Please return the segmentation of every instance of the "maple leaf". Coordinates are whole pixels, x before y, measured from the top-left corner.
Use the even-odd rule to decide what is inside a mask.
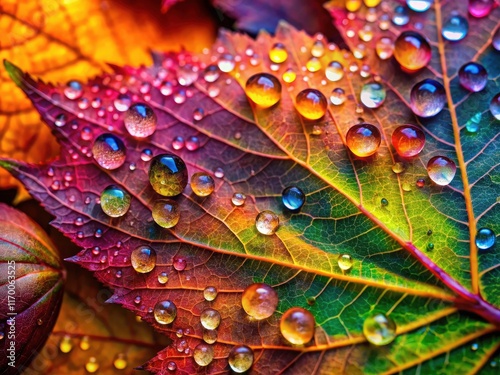
[[[350,69],[338,83],[325,80],[322,69],[315,73],[304,70],[316,40],[283,23],[274,38],[262,33],[256,41],[245,36],[223,32],[210,54],[194,56],[187,53],[157,55],[151,68],[116,68],[114,73],[98,77],[82,87],[84,96],[99,97],[102,108],[82,110],[64,95],[64,88],[36,81],[8,63],[8,70],[58,136],[64,150],[59,159],[43,167],[3,160],[2,165],[16,175],[56,218],[53,224],[84,249],[71,260],[93,271],[96,277],[115,290],[111,300],[132,310],[174,342],[144,366],[159,374],[175,367],[180,374],[229,372],[228,358],[235,345],[247,345],[254,351],[253,373],[392,373],[413,370],[423,373],[469,373],[491,369],[489,362],[499,347],[498,258],[493,248],[479,255],[474,239],[479,224],[498,233],[498,189],[491,171],[499,167],[494,161],[496,132],[488,126],[481,141],[473,143],[458,131],[452,112],[467,117],[468,108],[454,105],[450,91],[457,88],[445,73],[471,59],[481,61],[497,78],[488,42],[500,14],[497,8],[483,25],[489,30],[488,36],[471,27],[468,38],[483,55],[450,60],[436,50],[428,68],[410,77],[367,56],[367,67],[349,53],[327,44],[318,59],[323,68],[334,59]],[[197,197],[189,186],[177,199],[181,220],[171,229],[160,228],[150,214],[159,196],[149,183],[150,155],[177,152],[187,164],[188,173],[202,172],[215,174],[215,191],[206,198]],[[448,105],[439,116],[425,120],[415,117],[406,100],[411,83],[430,75],[443,79]],[[290,67],[297,76],[292,84],[283,83],[279,104],[265,110],[249,103],[243,88],[248,77],[264,71],[279,77]],[[389,135],[402,123],[423,125],[427,140],[423,153],[406,162],[406,170],[395,173],[391,170],[399,159],[390,144]],[[329,95],[333,88],[343,88],[347,97],[341,107],[330,106],[326,115],[315,122],[303,119],[294,109],[296,94],[311,86]],[[280,335],[280,319],[290,307],[303,307],[312,313],[316,322],[315,338],[305,346],[292,346]],[[242,291],[256,281],[271,285],[280,297],[275,314],[264,320],[251,320],[241,307]],[[354,125],[366,121],[381,129],[382,142],[374,157],[359,160],[346,150],[345,134]],[[150,138],[134,138],[126,131],[121,110],[124,103],[145,102],[153,109],[159,126]],[[92,156],[93,140],[111,132],[123,142],[126,155],[122,165],[112,170],[100,168]],[[418,178],[427,178],[426,162],[435,155],[446,155],[457,162],[459,172],[449,186],[439,186],[427,180],[424,188],[414,186]],[[368,344],[363,328],[364,322],[376,313],[387,314],[396,324],[396,338],[391,344],[379,347]],[[205,341],[212,342],[199,319],[208,307],[221,315],[211,363],[205,368],[196,363],[192,353]],[[105,215],[98,202],[104,189],[113,184],[130,194],[130,208],[121,219]],[[375,73],[387,91],[385,104],[376,109],[362,108],[358,98],[361,89]],[[153,270],[139,274],[131,265],[131,253],[140,246],[150,246],[156,254]],[[286,211],[280,196],[284,188],[297,185],[306,193],[306,204],[297,212]],[[279,214],[280,226],[274,235],[264,236],[255,229],[255,217],[265,209]],[[163,324],[154,315],[156,305],[164,300],[174,302],[177,314],[172,324]],[[270,67],[266,55],[277,41],[289,51],[286,63]],[[210,69],[208,78],[194,80],[208,64],[218,62],[229,74]],[[247,196],[244,206],[234,206],[230,200],[239,191]],[[488,103],[471,94],[463,101],[474,107]],[[486,91],[488,97],[498,92],[496,80],[490,79]],[[219,291],[215,299],[203,297],[208,286]],[[338,267],[341,254],[350,256],[349,266]],[[465,163],[479,158],[483,160],[468,171]],[[482,187],[476,198],[472,183]],[[443,49],[442,38],[432,44]],[[446,44],[450,50],[461,45]]]
[[[37,350],[44,344],[56,321],[63,295],[63,272],[61,260],[52,242],[39,226],[23,213],[0,203],[0,269],[2,270],[0,278],[0,335],[4,349],[0,364],[4,375],[17,374],[20,368],[29,364]]]
[[[40,0],[31,2],[3,1],[0,5],[0,33],[3,37],[0,46],[0,59],[15,60],[18,65],[43,79],[63,81],[73,79],[83,79],[110,69],[105,63],[124,64],[150,64],[150,51],[153,47],[164,50],[185,47],[195,51],[211,44],[215,36],[215,26],[212,20],[206,16],[205,6],[198,1],[191,1],[188,6],[179,6],[167,15],[159,15],[157,2],[153,1],[137,3],[132,2],[91,0],[87,1],[78,0],[64,3],[52,0]],[[33,162],[42,162],[59,154],[58,146],[47,127],[41,126],[38,114],[27,99],[15,87],[3,67],[0,71],[0,83],[2,99],[0,103],[0,156]],[[2,170],[0,174],[0,188],[13,187],[16,180]],[[185,19],[193,19],[192,24],[186,23]]]

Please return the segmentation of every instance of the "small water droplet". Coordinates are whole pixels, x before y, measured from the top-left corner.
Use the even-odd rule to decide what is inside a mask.
[[[218,335],[216,330],[210,330],[204,329],[203,332],[203,340],[208,344],[213,344],[217,341],[217,337]]]
[[[234,193],[231,200],[233,205],[237,206],[237,207],[245,205],[244,204],[246,199],[246,195],[242,193],[237,193]]]
[[[220,71],[217,65],[209,65],[205,68],[204,75],[205,76],[203,76],[206,82],[211,83],[215,82],[219,77],[220,75]]]
[[[212,286],[207,286],[204,290],[203,294],[206,301],[212,301],[216,298],[218,293],[216,288]]]
[[[209,86],[208,85],[207,92],[208,90],[208,95],[212,98],[216,98],[220,93],[220,88],[217,86],[213,84]]]
[[[164,228],[171,228],[175,226],[179,222],[180,216],[179,204],[175,201],[170,199],[159,199],[154,202],[152,209],[152,216],[154,221],[160,226]]]
[[[162,301],[157,303],[154,308],[154,317],[156,321],[160,324],[164,325],[172,323],[176,317],[177,313],[177,309],[174,303],[169,300],[165,300],[167,301]]]
[[[431,180],[438,185],[444,186],[449,184],[453,179],[455,175],[456,171],[456,166],[454,162],[448,158],[444,156],[435,156],[428,161],[427,168],[428,174]]]
[[[201,121],[204,117],[205,116],[204,111],[202,108],[196,108],[193,113],[193,119],[196,121]]]
[[[157,279],[158,277],[158,282],[163,285],[167,283],[168,281],[168,276],[167,272],[162,272],[158,274]]]
[[[334,82],[338,81],[343,78],[344,74],[344,68],[342,64],[340,62],[336,61],[331,61],[325,69],[325,75],[328,80]]]
[[[237,373],[242,373],[248,371],[252,367],[254,360],[254,354],[252,349],[247,346],[243,345],[239,345],[234,347],[233,347],[229,354],[228,358],[228,362],[231,370]]]
[[[278,79],[273,75],[266,73],[259,73],[252,76],[247,80],[245,88],[246,94],[251,101],[263,108],[268,108],[276,104],[280,99],[282,86]]]
[[[425,187],[425,179],[421,178],[416,180],[416,185],[418,188],[422,188]]]
[[[215,182],[211,176],[205,173],[201,172],[197,172],[191,176],[190,185],[192,190],[197,196],[204,197],[209,196],[214,190],[215,186]]]
[[[428,10],[432,6],[433,2],[433,0],[406,0],[408,7],[412,10],[416,12],[424,12]]]
[[[219,57],[218,64],[218,68],[223,72],[228,73],[234,70],[235,66],[235,62],[234,57],[230,54],[223,54]]]
[[[89,336],[83,336],[80,341],[80,342],[79,346],[81,350],[86,351],[89,349],[90,349],[90,340]]]
[[[471,350],[473,351],[477,351],[479,349],[479,345],[476,341],[475,343],[472,343],[471,346]]]
[[[132,101],[129,95],[125,94],[119,94],[115,99],[113,102],[114,106],[118,112],[123,112],[127,111],[130,107],[132,103]]]
[[[244,291],[242,295],[242,306],[246,313],[252,318],[258,320],[268,319],[276,310],[278,303],[278,295],[272,287],[263,283],[256,283],[248,286]]]
[[[480,18],[488,16],[493,8],[495,4],[495,0],[469,0],[468,3],[468,8],[469,12],[473,17]]]
[[[287,341],[295,345],[303,345],[309,342],[313,338],[315,330],[315,320],[313,315],[309,311],[299,307],[292,307],[285,312],[281,318],[280,323],[280,332]]]
[[[100,204],[102,209],[108,216],[113,217],[120,217],[124,215],[128,212],[131,202],[131,198],[130,194],[120,187],[115,185],[110,185],[103,190],[100,197]]]
[[[198,137],[196,136],[191,136],[189,137],[188,137],[185,143],[185,146],[188,151],[195,151],[199,149],[200,145],[200,141]]]
[[[305,89],[297,94],[296,100],[295,107],[300,114],[305,118],[311,120],[316,120],[324,116],[326,112],[328,105],[326,97],[319,91],[315,89]]]
[[[186,64],[177,68],[177,79],[180,85],[183,86],[189,86],[195,82],[198,78],[198,69],[192,65],[190,64]]]
[[[259,213],[256,218],[255,224],[257,229],[261,234],[268,235],[273,235],[279,227],[279,219],[277,215],[273,212],[268,210],[266,210]]]
[[[225,172],[224,174],[224,170],[220,167],[217,167],[214,171],[214,175],[215,177],[220,179],[224,178]]]
[[[186,268],[187,264],[185,257],[181,256],[174,256],[173,261],[173,265],[174,269],[178,271],[182,271]]]
[[[350,255],[346,254],[340,254],[337,261],[339,268],[343,271],[348,271],[352,268],[353,264],[353,261]]]
[[[346,145],[353,154],[360,157],[367,157],[376,153],[381,143],[381,134],[377,127],[371,124],[363,123],[352,126],[348,131],[346,135]]]
[[[399,26],[403,26],[408,24],[410,19],[407,8],[403,6],[399,5],[395,7],[394,12],[392,17],[392,21],[395,25]]]
[[[176,371],[177,367],[176,363],[172,361],[169,361],[167,365],[167,369],[170,371]]]
[[[394,173],[399,174],[405,171],[406,168],[405,167],[404,163],[400,162],[397,162],[393,164],[391,168]]]
[[[152,151],[149,149],[144,149],[141,153],[141,160],[147,162],[151,160],[153,155]]]
[[[362,4],[362,1],[360,0],[346,0],[345,3],[346,10],[347,10],[350,12],[355,12],[359,10]]]
[[[178,150],[182,149],[185,145],[185,143],[184,138],[180,136],[176,136],[172,141],[172,147],[174,150]]]
[[[213,347],[204,343],[200,343],[194,348],[193,353],[193,358],[196,363],[200,366],[208,366],[212,361],[214,357],[214,352]]]
[[[70,335],[64,335],[61,339],[61,340],[59,344],[59,350],[63,353],[69,353],[73,348],[73,344],[72,339]]]
[[[67,122],[67,116],[63,113],[56,115],[56,117],[54,123],[57,127],[63,127]]]
[[[271,61],[278,64],[282,63],[287,60],[288,55],[287,51],[285,47],[282,43],[277,43],[272,46],[272,47],[269,52],[269,57]]]
[[[122,370],[126,368],[128,364],[126,355],[123,353],[118,353],[115,358],[113,362],[114,367],[119,370]]]
[[[305,202],[305,195],[303,191],[299,188],[295,186],[291,186],[284,189],[282,193],[282,202],[286,208],[292,211],[297,211],[302,207]]]
[[[344,103],[346,99],[345,91],[341,88],[337,88],[333,89],[330,95],[330,100],[333,105],[340,105]]]
[[[315,72],[319,71],[322,67],[320,59],[316,57],[311,57],[306,63],[306,67],[307,71],[312,72],[312,73]]]
[[[467,34],[469,29],[469,25],[467,19],[462,16],[458,15],[452,15],[445,23],[442,28],[442,34],[445,39],[449,41],[458,41],[463,39]]]
[[[495,244],[496,242],[496,236],[492,229],[486,228],[482,228],[478,230],[478,231],[475,238],[475,243],[478,249],[483,250],[488,250],[492,248]]]
[[[170,96],[173,92],[174,88],[171,82],[164,82],[160,87],[160,91],[163,96]]]
[[[389,204],[388,200],[386,198],[382,198],[381,201],[381,205],[385,207],[386,206]]]
[[[500,93],[498,93],[491,100],[489,108],[492,115],[498,120],[500,120]]]
[[[392,342],[396,337],[396,325],[394,321],[389,317],[383,314],[376,314],[365,319],[363,326],[363,333],[367,340],[372,344],[377,346],[381,346],[386,345]]]
[[[85,367],[86,371],[90,373],[94,373],[98,371],[99,367],[99,365],[96,358],[91,356],[85,365]]]
[[[126,156],[126,150],[122,141],[113,134],[105,133],[96,138],[93,145],[92,150],[93,157],[100,166],[105,169],[112,170],[119,168],[125,162]]]
[[[396,128],[393,133],[391,139],[393,145],[396,151],[400,156],[408,158],[416,156],[421,152],[424,147],[425,143],[425,135],[423,131],[419,128],[415,126],[411,125],[403,125]]]
[[[500,27],[498,27],[494,33],[492,39],[492,45],[495,50],[500,51]]]
[[[422,117],[431,117],[437,115],[443,109],[446,104],[446,94],[443,86],[437,81],[430,79],[426,79],[417,83],[412,87],[410,95],[410,102],[411,108],[416,115]]]
[[[139,138],[143,138],[147,137],[151,135],[155,132],[157,124],[157,118],[153,110],[147,105],[143,103],[135,103],[127,110],[124,116],[124,123],[127,130],[132,136]]]
[[[395,46],[394,42],[391,38],[387,37],[382,37],[377,41],[376,46],[376,51],[377,55],[380,59],[385,60],[391,58],[393,55]]]
[[[296,74],[294,70],[290,68],[283,73],[282,78],[286,83],[290,83],[294,82],[296,78]]]
[[[220,314],[217,310],[210,308],[204,309],[200,316],[200,321],[203,327],[209,330],[212,330],[217,329],[221,322],[221,318]]]
[[[136,272],[141,273],[149,273],[155,268],[157,256],[155,250],[148,246],[142,245],[133,250],[130,257],[132,266]]]
[[[187,185],[188,179],[187,167],[182,159],[176,155],[172,154],[161,154],[154,157],[151,162],[149,172],[149,180],[152,187],[158,194],[169,197],[179,195]]]
[[[182,89],[180,89],[175,92],[173,96],[173,99],[176,104],[182,104],[186,102],[187,96],[186,91]]]
[[[403,31],[397,38],[395,42],[394,55],[401,67],[405,70],[410,72],[414,72],[426,66],[429,62],[431,58],[431,48],[429,42],[420,34],[414,31]]]
[[[67,98],[71,100],[75,100],[80,98],[83,94],[83,89],[82,84],[78,81],[74,80],[70,80],[72,81],[69,81],[64,89],[64,93]]]

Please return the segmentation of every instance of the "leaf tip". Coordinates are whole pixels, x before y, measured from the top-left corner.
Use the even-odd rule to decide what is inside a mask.
[[[5,59],[4,58],[3,63],[5,68],[10,77],[18,86],[22,86],[23,78],[24,74],[21,69],[9,61]]]

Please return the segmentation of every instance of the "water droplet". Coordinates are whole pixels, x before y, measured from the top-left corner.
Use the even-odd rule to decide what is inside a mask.
[[[146,273],[150,272],[155,268],[157,256],[155,250],[148,246],[142,245],[134,249],[131,254],[131,262],[132,266],[136,272],[141,273]]]
[[[242,306],[246,313],[251,317],[258,320],[268,319],[276,310],[278,303],[278,296],[275,290],[269,285],[262,283],[256,283],[248,286],[244,291],[242,295]]]
[[[159,194],[165,196],[175,196],[181,194],[187,184],[188,178],[187,167],[182,159],[176,155],[172,154],[161,154],[156,156],[152,159],[149,171],[149,181],[154,190]]]
[[[391,168],[394,173],[399,174],[405,171],[406,168],[405,167],[404,163],[400,162],[397,162],[393,164]]]
[[[70,335],[64,335],[61,340],[59,344],[59,348],[62,353],[69,353],[73,348],[73,344],[72,339]]]
[[[344,103],[346,99],[345,91],[341,88],[337,88],[333,89],[330,96],[330,100],[333,105],[340,105]]]
[[[81,350],[86,351],[89,349],[90,349],[90,340],[88,336],[83,336],[80,341],[80,342],[79,346]]]
[[[172,141],[172,147],[174,150],[178,150],[182,149],[185,145],[185,143],[184,138],[180,136],[176,136]]]
[[[378,315],[371,316],[365,319],[363,326],[363,333],[367,340],[372,344],[377,346],[381,346],[386,345],[392,342],[396,337],[396,325],[394,321],[389,317],[383,314],[376,314]]]
[[[313,338],[315,330],[315,320],[313,315],[309,311],[299,307],[294,307],[287,310],[283,315],[280,321],[280,331],[284,338],[292,344],[297,345],[302,345],[308,343]]]
[[[147,137],[151,135],[155,132],[157,124],[157,118],[154,112],[148,105],[141,103],[135,103],[127,110],[124,116],[124,123],[127,130],[132,136],[139,138],[143,138]]]
[[[334,82],[338,81],[343,78],[344,74],[344,68],[342,64],[337,61],[333,61],[328,64],[328,65],[325,70],[325,75],[328,80]]]
[[[398,37],[395,42],[394,55],[396,59],[403,69],[410,72],[414,72],[426,66],[429,62],[431,58],[431,48],[427,40],[420,34],[414,31],[403,31]]]
[[[494,33],[493,37],[492,38],[492,45],[495,50],[500,51],[500,27],[498,27]]]
[[[173,266],[175,270],[179,271],[183,271],[186,267],[187,266],[187,262],[185,258],[181,256],[175,256],[173,259]]]
[[[359,10],[362,4],[362,1],[360,0],[346,0],[345,3],[346,10],[347,10],[350,12],[355,12]]]
[[[246,199],[246,195],[242,193],[234,193],[231,200],[233,205],[238,206],[236,207],[243,206],[244,204]]]
[[[200,145],[200,141],[198,137],[196,136],[191,136],[186,140],[185,145],[186,149],[189,151],[195,151],[199,149]]]
[[[154,308],[153,314],[156,321],[160,324],[164,325],[172,323],[176,317],[177,313],[177,309],[174,303],[169,300],[165,300],[157,303]]]
[[[410,104],[413,111],[417,116],[424,117],[431,117],[437,115],[444,107],[446,103],[446,96],[444,88],[439,82],[431,79],[426,79],[417,83],[412,87],[410,95]]]
[[[320,59],[319,59],[316,57],[311,57],[306,63],[306,69],[310,72],[315,72],[319,71],[322,67]]]
[[[442,30],[442,34],[445,39],[449,41],[458,41],[463,39],[467,34],[469,29],[469,25],[467,19],[459,15],[453,15],[444,23]]]
[[[152,151],[149,149],[144,149],[141,153],[141,160],[147,162],[151,160],[153,155]]]
[[[214,171],[214,175],[215,177],[220,179],[224,178],[224,171],[221,167],[217,167]]]
[[[259,213],[256,218],[255,224],[257,229],[261,234],[268,235],[273,235],[279,227],[279,218],[275,213],[271,211],[266,210]]]
[[[391,38],[387,37],[382,37],[377,41],[376,46],[376,51],[377,55],[380,59],[385,60],[391,58],[394,52],[395,45],[393,40]]]
[[[400,156],[409,158],[417,155],[421,152],[424,147],[425,143],[425,135],[423,131],[419,128],[415,126],[411,125],[403,125],[396,128],[393,133],[391,139],[394,147],[396,151]]]
[[[61,113],[62,114],[57,115],[55,119],[54,124],[58,127],[62,127],[65,125],[66,125],[67,120],[67,116],[65,114]]]
[[[498,120],[500,120],[500,93],[498,93],[491,100],[489,108],[492,115]]]
[[[367,157],[373,155],[379,148],[381,141],[381,136],[380,132],[376,126],[367,123],[363,123],[352,126],[348,131],[346,135],[346,145],[353,154],[360,157]]]
[[[94,357],[90,357],[88,361],[85,365],[85,368],[87,372],[92,373],[96,373],[99,368],[99,364],[97,363],[97,359]]]
[[[121,270],[118,270],[117,272],[116,270],[115,277],[119,279],[120,278],[121,278],[123,274]]]
[[[234,57],[230,54],[223,54],[219,57],[218,64],[218,68],[223,72],[228,73],[234,70],[235,66],[235,62]]]
[[[64,93],[67,98],[71,100],[75,100],[80,98],[83,94],[83,89],[82,84],[78,81],[74,80],[70,80],[72,81],[69,81],[64,89]]]
[[[178,67],[177,71],[177,75],[178,83],[182,86],[189,86],[195,82],[198,78],[198,70],[190,64],[187,64],[182,66]]]
[[[360,95],[360,99],[363,104],[364,105],[369,108],[378,108],[384,103],[386,96],[386,91],[382,84],[375,82],[366,83],[362,88]]]
[[[208,196],[214,191],[215,185],[214,179],[209,175],[205,173],[201,172],[196,172],[191,177],[190,185],[192,190],[197,196],[204,197]]]
[[[392,21],[395,25],[399,26],[403,26],[408,24],[410,19],[407,8],[403,6],[399,5],[394,9],[393,17],[392,15]]]
[[[475,17],[477,18],[481,18],[486,16],[489,15],[494,6],[495,0],[469,0],[468,5],[468,9],[470,14]]]
[[[177,367],[176,363],[172,361],[169,361],[167,365],[167,369],[170,371],[176,371]]]
[[[136,296],[134,299],[134,303],[137,305],[139,305],[142,301],[142,300],[141,296]]]
[[[433,4],[433,0],[406,0],[408,7],[412,10],[416,12],[424,12],[428,10],[432,5]]]
[[[100,204],[102,209],[108,216],[113,217],[120,217],[126,214],[129,209],[131,202],[131,196],[125,190],[118,186],[114,185],[110,185],[103,190],[100,197]]]
[[[380,4],[381,0],[363,0],[364,4],[369,8],[372,8],[378,6]]]
[[[115,358],[113,362],[114,367],[119,370],[122,370],[126,368],[128,364],[126,355],[123,353],[118,353]]]
[[[180,212],[179,207],[177,202],[170,199],[161,199],[154,202],[152,209],[152,216],[155,222],[160,226],[164,228],[171,228],[175,226],[178,222],[180,218]]]
[[[372,40],[373,38],[373,28],[369,24],[365,24],[358,32],[359,39],[365,42],[368,42]]]
[[[353,264],[353,261],[350,255],[346,254],[340,254],[337,261],[339,268],[343,271],[348,271],[352,268]]]
[[[312,120],[316,120],[324,116],[326,112],[328,104],[327,100],[323,94],[319,91],[315,89],[306,89],[297,94],[295,106],[297,110],[304,118]]]
[[[159,283],[162,284],[166,284],[168,281],[168,276],[167,272],[162,272],[158,274],[157,278]]]
[[[37,325],[40,326],[44,324],[42,323],[44,323],[42,319],[38,318],[40,319],[37,319]],[[0,339],[1,341],[1,337]]]
[[[214,98],[218,96],[220,92],[220,88],[218,86],[214,85],[211,85],[207,88],[208,94],[211,98]]]
[[[386,206],[389,204],[388,200],[386,198],[382,198],[381,201],[381,205],[385,207]]]
[[[217,293],[218,293],[216,288],[212,286],[207,286],[204,290],[203,294],[206,301],[212,301],[217,297]]]
[[[416,185],[418,188],[422,188],[425,187],[425,179],[421,178],[416,180]]]
[[[162,95],[167,96],[171,95],[173,92],[173,86],[171,82],[164,82],[160,87],[160,91]]]
[[[467,122],[465,125],[468,132],[474,133],[478,131],[479,130],[482,116],[482,112],[478,112],[472,116]]]
[[[212,330],[217,329],[221,322],[221,318],[220,313],[216,310],[211,308],[207,308],[201,313],[200,317],[200,321],[203,327],[209,330]]]
[[[115,99],[113,102],[114,106],[118,112],[123,112],[127,111],[130,107],[132,103],[132,101],[130,97],[126,94],[119,94]]]
[[[211,83],[215,82],[219,77],[220,75],[220,71],[217,65],[208,65],[205,69],[204,74],[204,78],[206,82]]]
[[[204,110],[201,108],[196,108],[193,113],[193,119],[196,121],[201,121],[204,117]]]
[[[281,84],[275,76],[267,73],[259,73],[250,77],[246,82],[245,91],[248,97],[256,104],[261,107],[266,108],[273,106],[281,99]]]
[[[454,162],[448,158],[444,156],[435,156],[428,161],[427,168],[428,174],[431,180],[438,185],[444,186],[449,184],[453,179],[455,175],[456,171],[456,166]]]
[[[282,201],[285,207],[290,210],[295,211],[299,210],[305,202],[305,195],[303,191],[299,188],[295,186],[291,186],[284,189],[282,193]]]
[[[174,102],[178,104],[182,104],[185,103],[187,98],[186,91],[182,89],[175,91],[173,98]]]
[[[315,57],[321,57],[324,55],[325,51],[325,45],[323,41],[321,40],[316,40],[313,44],[311,48],[311,55]]]
[[[122,141],[113,134],[105,133],[97,137],[94,142],[92,149],[92,153],[95,160],[103,169],[113,170],[119,168],[125,162],[126,156],[126,150]]]
[[[488,250],[492,248],[495,244],[496,242],[496,236],[494,232],[490,229],[488,228],[482,228],[478,230],[478,231],[475,238],[475,243],[478,249],[483,250]]]
[[[217,331],[215,330],[208,330],[204,329],[203,332],[203,340],[208,344],[212,344],[216,342],[217,340]]]
[[[252,349],[247,346],[243,345],[239,345],[234,347],[233,347],[229,354],[228,358],[228,362],[230,366],[231,370],[237,373],[241,373],[245,372],[249,370],[253,364],[254,358],[254,354]]]
[[[283,73],[282,78],[286,83],[290,83],[294,82],[296,78],[296,74],[294,70],[290,68]]]
[[[202,343],[197,345],[194,349],[193,353],[193,357],[196,363],[200,366],[208,366],[212,361],[214,357],[214,351],[212,346]]]
[[[288,55],[287,51],[285,47],[282,43],[277,43],[272,46],[272,47],[269,52],[269,57],[272,62],[277,63],[282,63],[287,60]]]

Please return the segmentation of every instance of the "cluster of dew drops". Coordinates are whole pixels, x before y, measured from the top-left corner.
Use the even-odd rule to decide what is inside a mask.
[[[185,162],[178,156],[169,152],[154,156],[150,149],[143,149],[141,160],[149,163],[149,181],[154,191],[163,197],[154,202],[151,211],[154,222],[164,228],[174,228],[180,220],[180,209],[175,197],[183,192],[188,183],[188,172]],[[417,31],[404,31],[393,41],[384,35],[376,44],[376,54],[382,61],[394,57],[404,71],[410,74],[426,67],[431,58],[431,48],[426,38]],[[123,114],[123,123],[129,134],[138,139],[146,139],[155,133],[158,120],[154,110],[146,103],[133,101],[126,93],[120,93],[114,101],[114,108]],[[426,79],[415,84],[410,93],[410,107],[418,117],[431,117],[436,115],[447,105],[444,87],[434,79]],[[251,319],[257,321],[270,318],[276,310],[279,300],[277,292],[267,284],[258,283],[247,286],[242,295],[241,306]],[[285,340],[292,345],[305,345],[314,338],[315,318],[309,311],[300,307],[292,307],[283,314],[280,321],[280,331]],[[248,78],[245,87],[246,96],[258,107],[272,109],[281,99],[282,83],[274,74],[259,73]],[[180,349],[191,354],[198,365],[207,366],[215,358],[211,344],[216,342],[221,316],[215,309],[207,308],[200,315],[204,341],[191,351],[183,340]],[[99,135],[93,141],[91,154],[100,167],[107,170],[114,170],[122,166],[126,159],[126,148],[121,139],[110,132]],[[381,144],[381,133],[377,126],[367,123],[351,126],[346,135],[346,146],[356,157],[365,158],[375,154]],[[409,160],[419,155],[425,144],[425,134],[417,125],[403,124],[394,130],[391,140],[395,150],[400,156]],[[387,345],[396,338],[396,324],[388,315],[377,314],[367,318],[362,326],[366,340],[375,345]],[[303,118],[314,121],[324,117],[328,108],[328,100],[320,90],[309,88],[299,92],[295,99],[295,108]],[[322,38],[318,38],[310,50],[311,56],[305,67],[310,73],[323,72],[327,81],[336,82],[343,78],[346,70],[340,62],[332,60],[323,71],[319,58],[324,55],[326,48],[335,49],[333,44],[326,46]],[[113,218],[123,217],[131,206],[131,195],[120,186],[110,185],[103,190],[98,201],[104,213]],[[410,20],[410,11],[425,12],[432,6],[430,0],[407,0],[407,7],[399,5],[392,11],[392,18],[387,14],[378,20],[381,29],[386,31],[390,22],[397,26],[406,25]],[[459,69],[459,85],[473,93],[484,89],[488,80],[486,69],[478,63],[468,62]],[[438,185],[449,185],[456,172],[455,162],[444,156],[435,156],[428,161],[427,168],[429,178]],[[148,246],[140,246],[133,250],[131,257],[132,267],[139,273],[152,273],[156,264],[156,251]],[[222,53],[215,64],[208,65],[202,75],[209,85],[218,80],[221,71],[230,74],[235,68],[237,60],[230,54]],[[360,101],[365,107],[374,109],[382,106],[386,96],[385,88],[378,82],[369,82],[361,88]],[[234,372],[245,372],[252,366],[254,358],[252,349],[244,345],[236,345],[227,359]],[[443,37],[450,41],[459,41],[467,36],[468,22],[464,16],[453,14],[443,27]],[[198,172],[191,175],[190,184],[193,193],[200,197],[209,197],[217,184],[210,173]],[[82,83],[71,80],[63,91],[68,99],[77,101],[80,109],[94,108],[99,109],[101,105],[98,98],[91,101],[83,96]],[[298,186],[288,186],[282,193],[282,201],[285,208],[293,213],[299,211],[305,203],[306,195]],[[279,227],[279,216],[275,213],[267,210],[259,213],[255,221],[256,230],[263,235],[274,235]],[[156,322],[163,325],[171,324],[177,316],[177,308],[174,302],[167,300],[157,303],[152,310]],[[272,71],[288,60],[288,51],[283,44],[277,43],[268,51]],[[179,66],[178,82],[183,88],[193,84],[200,74],[194,66]],[[474,0],[469,2],[469,14],[474,17],[484,17],[490,13],[494,1]],[[491,229],[483,228],[477,232],[476,244],[479,249],[490,249],[495,243],[496,237]],[[164,96],[173,95],[175,103],[182,104],[188,95],[186,90],[174,91],[172,84],[159,82],[159,90]],[[200,147],[198,139],[194,136],[186,140],[177,135],[172,141],[172,148],[177,151],[184,147],[193,152]],[[334,88],[328,98],[332,106],[340,106],[346,101],[344,89]],[[342,271],[350,271],[354,262],[348,254],[340,254],[337,264]],[[500,92],[490,101],[490,112],[500,121]],[[290,68],[284,71],[281,77],[284,84],[292,84],[297,78],[297,73]],[[235,192],[231,200],[235,207],[244,206],[246,199],[245,193]],[[209,286],[203,291],[206,301],[213,301],[217,296],[217,288]],[[369,25],[359,31],[360,40],[369,41],[374,37]],[[354,12],[361,6],[361,0],[346,0],[347,11]],[[182,271],[186,266],[186,259],[175,256],[173,263],[175,270]],[[83,140],[92,140],[93,134],[87,127],[80,132]],[[492,41],[493,48],[500,51],[500,37],[498,29]],[[193,119],[198,122],[205,116],[203,110],[199,108],[193,112]],[[66,125],[65,114],[55,117],[55,126]],[[208,95],[215,98],[219,93],[219,87],[209,86]],[[158,276],[158,283],[168,283],[168,274],[162,271]],[[355,58],[363,58],[365,54],[362,46],[353,52]],[[365,0],[365,4],[372,9],[381,2],[376,0]],[[223,168],[214,170],[214,178],[224,178]],[[402,172],[402,162],[392,166],[395,173]],[[145,83],[140,90],[146,96],[150,88]],[[257,59],[251,49],[247,54],[251,61]],[[423,179],[418,179],[416,185],[421,188],[426,184]],[[167,369],[176,370],[176,363],[170,362]],[[98,369],[94,359],[88,367]],[[358,69],[353,65],[348,68],[352,73]],[[120,356],[119,365],[127,362]],[[382,205],[388,205],[387,200],[382,199]]]

